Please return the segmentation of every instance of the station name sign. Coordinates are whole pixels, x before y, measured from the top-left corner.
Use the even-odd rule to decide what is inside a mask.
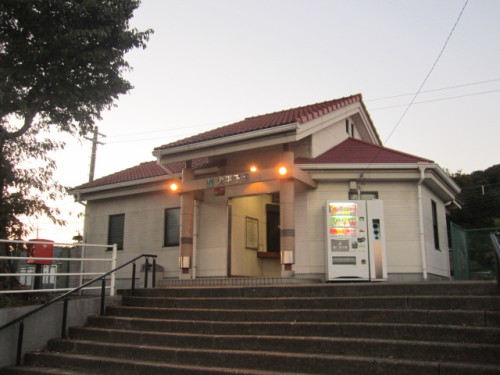
[[[235,173],[237,174],[232,174],[221,176],[215,177],[211,177],[206,179],[206,187],[208,188],[235,185],[246,183],[250,182],[249,173]]]

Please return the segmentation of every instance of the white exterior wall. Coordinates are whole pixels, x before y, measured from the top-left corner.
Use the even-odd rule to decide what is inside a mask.
[[[450,277],[450,264],[447,232],[446,219],[446,211],[443,202],[427,188],[423,185],[423,205],[424,221],[425,243],[427,266],[427,272],[430,274],[446,277]],[[439,249],[435,249],[432,210],[432,201],[436,202],[438,224],[439,244]]]
[[[418,231],[418,212],[417,189],[416,183],[406,182],[377,183],[367,182],[363,187],[363,191],[376,191],[384,204],[384,211],[388,273],[422,273],[422,267]],[[349,189],[348,182],[320,182],[316,190],[309,190],[307,194],[307,202],[301,202],[301,197],[297,197],[296,211],[306,208],[305,210],[296,214],[296,220],[297,249],[295,269],[297,274],[326,274],[325,221],[325,204],[327,200],[349,200]]]
[[[179,247],[163,247],[164,233],[164,209],[181,206],[179,196],[174,196],[164,192],[158,192],[104,200],[88,201],[85,222],[86,231],[85,236],[85,243],[106,244],[108,240],[109,215],[125,214],[124,235],[124,249],[118,251],[117,266],[142,253],[154,254],[158,255],[157,264],[165,268],[165,276],[178,276],[178,265]],[[88,248],[86,257],[102,257],[104,249]],[[117,278],[131,278],[131,266],[117,272]],[[100,271],[100,265],[95,263],[88,263],[87,271]],[[137,271],[139,276],[140,267]]]
[[[312,144],[311,157],[314,158],[320,155],[329,150],[333,147],[342,142],[349,137],[345,129],[345,120],[340,121],[332,125],[313,134],[312,135]]]
[[[371,183],[362,190],[379,192],[379,199],[383,200],[384,204],[384,216],[386,231],[387,266],[389,274],[407,273],[422,274],[422,265],[420,249],[419,230],[419,226],[417,182],[394,182],[392,183]]]
[[[198,234],[194,251],[196,252],[196,277],[227,277],[228,247],[228,221],[227,196],[222,196],[218,197],[206,191],[204,199],[199,206],[199,215],[197,220]]]

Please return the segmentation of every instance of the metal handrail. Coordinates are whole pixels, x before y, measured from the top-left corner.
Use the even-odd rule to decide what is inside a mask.
[[[500,293],[500,232],[495,232],[490,234],[490,237],[494,246],[495,250],[496,259],[497,273],[497,292]]]
[[[80,263],[80,273],[72,272],[70,276],[79,276],[81,285],[84,281],[83,276],[91,276],[100,275],[102,271],[98,273],[92,273],[84,272],[84,266],[85,262],[103,262],[110,263],[110,269],[116,268],[117,250],[117,245],[80,243],[60,243],[44,240],[20,240],[0,239],[0,243],[28,245],[48,245],[63,247],[81,247],[81,258],[46,257],[16,256],[0,256],[0,260],[17,260],[34,261],[39,260],[59,262],[63,261]],[[112,248],[111,258],[84,258],[85,249],[89,247]],[[40,280],[40,277],[58,277],[64,275],[60,273],[46,273],[34,272],[37,274],[25,273],[0,273],[0,277],[35,277],[35,280]],[[0,294],[15,293],[49,292],[64,291],[68,291],[72,289],[71,287],[66,288],[40,289],[35,286],[35,289],[8,290],[1,290]],[[112,274],[110,284],[111,295],[114,295],[115,278],[115,274]],[[88,287],[86,290],[93,289]]]
[[[0,331],[1,331],[17,323],[20,323],[19,330],[16,365],[21,365],[22,348],[24,328],[24,319],[38,312],[59,301],[64,300],[63,311],[61,337],[66,338],[66,322],[68,297],[72,294],[100,280],[102,281],[101,288],[101,294],[100,315],[104,315],[105,311],[105,301],[106,277],[132,263],[133,264],[132,275],[132,282],[131,293],[134,294],[135,286],[135,280],[136,266],[135,261],[145,256],[145,276],[144,287],[148,288],[148,280],[149,258],[153,258],[152,267],[152,287],[156,287],[156,261],[157,255],[147,254],[142,254],[115,268],[63,294],[24,314],[1,326],[0,327]]]

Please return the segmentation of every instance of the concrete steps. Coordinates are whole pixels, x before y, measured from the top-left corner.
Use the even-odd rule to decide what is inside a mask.
[[[68,339],[54,339],[49,342],[46,350],[27,354],[25,360],[26,366],[2,369],[1,374],[248,374],[258,375],[279,374],[385,374],[487,375],[500,373],[500,297],[495,294],[495,284],[486,282],[465,283],[375,284],[335,284],[240,287],[184,287],[138,290],[135,296],[124,294],[122,306],[109,306],[106,316],[89,317],[87,326],[70,328]]]

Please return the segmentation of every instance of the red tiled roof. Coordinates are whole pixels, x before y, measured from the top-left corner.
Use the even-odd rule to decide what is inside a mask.
[[[362,98],[362,94],[357,94],[351,96],[290,109],[263,115],[253,117],[249,117],[241,121],[202,133],[155,148],[155,150],[160,150],[185,145],[211,140],[253,131],[265,129],[292,123],[303,123],[346,106],[353,103],[361,102]]]
[[[347,163],[402,163],[433,162],[427,159],[372,144],[367,142],[352,138],[348,139],[319,156],[313,159],[303,158],[299,158],[294,161],[298,164],[324,164]],[[167,173],[158,165],[156,161],[150,161],[138,165],[112,174],[81,185],[72,190],[82,189],[119,183],[167,175]],[[184,162],[175,162],[166,166],[174,173],[182,172],[181,171],[184,166]],[[193,160],[193,168],[195,169],[207,166],[208,160],[204,158]]]
[[[347,163],[405,163],[428,162],[433,162],[427,159],[416,156],[380,146],[353,138],[349,138],[321,155],[313,159],[303,158],[298,158],[295,162],[298,164],[324,164]]]
[[[125,182],[167,175],[166,171],[158,165],[157,161],[151,161],[149,162],[145,162],[138,165],[112,174],[81,185],[74,188],[75,189],[82,189]],[[184,162],[178,162],[169,164],[166,166],[174,173],[180,172],[184,166]],[[196,169],[205,166],[208,162],[206,158],[193,160],[193,168]]]

